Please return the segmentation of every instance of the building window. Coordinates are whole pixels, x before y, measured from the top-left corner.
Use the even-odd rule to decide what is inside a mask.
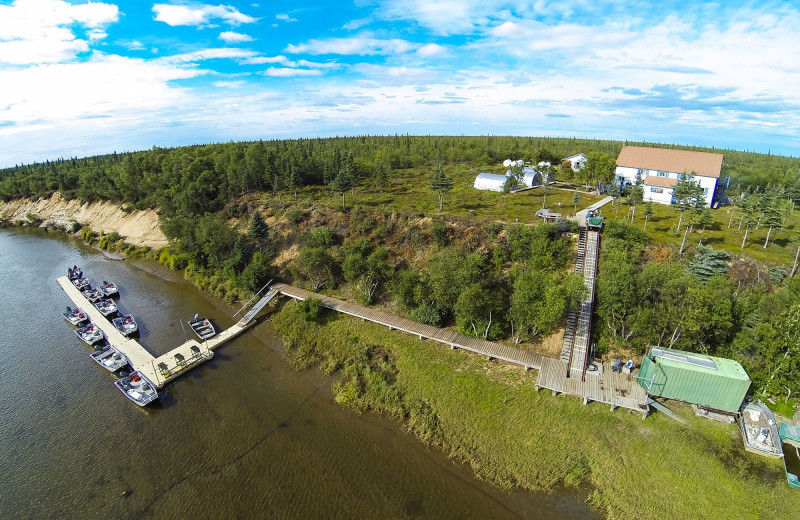
[[[707,195],[709,190],[707,187],[702,189],[704,190],[704,195]]]
[[[658,171],[657,174],[658,177],[667,177],[668,175],[669,174],[665,171]]]
[[[650,190],[651,193],[663,193],[663,189],[661,188],[651,187]]]

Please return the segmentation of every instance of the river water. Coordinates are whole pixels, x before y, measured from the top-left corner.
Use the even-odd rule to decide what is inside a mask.
[[[314,369],[300,374],[289,368],[268,320],[264,319],[253,329],[217,351],[215,358],[167,386],[161,401],[142,409],[127,401],[112,384],[114,376],[97,366],[60,314],[70,301],[54,280],[76,263],[92,281],[113,280],[120,288],[120,308],[135,315],[140,327],[140,342],[156,356],[185,341],[184,323],[195,313],[210,316],[221,329],[233,324],[233,308],[212,299],[153,263],[115,260],[72,239],[40,230],[0,230],[0,494],[0,518],[479,518],[595,518],[576,493],[503,493],[477,480],[468,467],[461,467],[402,432],[397,423],[369,415],[358,415],[333,403],[329,378]]]

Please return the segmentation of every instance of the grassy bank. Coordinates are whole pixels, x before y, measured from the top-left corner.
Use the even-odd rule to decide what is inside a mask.
[[[338,402],[360,411],[373,411],[401,419],[407,430],[425,442],[442,447],[452,458],[469,463],[479,477],[505,489],[516,487],[532,490],[548,490],[559,484],[590,483],[594,488],[590,498],[593,506],[611,518],[790,518],[795,514],[800,497],[785,484],[782,463],[745,453],[736,427],[695,418],[687,408],[677,410],[689,420],[685,427],[657,413],[643,421],[640,415],[618,410],[611,413],[605,405],[582,406],[581,400],[535,391],[535,371],[528,372],[461,351],[456,351],[375,325],[322,310],[315,319],[313,305],[288,303],[272,318],[275,328],[283,338],[290,358],[298,369],[318,364],[326,372],[341,370],[344,377],[334,388]]]

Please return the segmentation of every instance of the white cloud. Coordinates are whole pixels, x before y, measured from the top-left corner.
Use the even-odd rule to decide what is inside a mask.
[[[122,41],[116,42],[119,44],[130,50],[135,51],[144,50],[145,46],[141,42],[137,40],[132,40],[128,41]]]
[[[427,44],[417,49],[416,53],[420,56],[425,58],[438,56],[442,56],[447,54],[447,49],[443,46],[436,44]]]
[[[223,31],[217,38],[224,41],[227,43],[237,43],[253,41],[254,40],[251,36],[231,31]]]
[[[291,17],[287,14],[276,14],[275,18],[282,21],[289,22],[296,22],[299,20]]]
[[[152,11],[156,13],[155,20],[166,23],[171,26],[208,26],[212,20],[219,19],[232,26],[255,22],[259,19],[243,14],[234,7],[227,5],[220,5],[216,6],[205,4],[180,5],[174,4],[153,4]]]
[[[313,39],[297,45],[289,44],[284,51],[294,54],[301,53],[316,55],[323,54],[356,55],[383,55],[400,54],[412,51],[420,47],[420,45],[400,39],[379,39],[360,37],[352,38],[333,38],[321,40]]]
[[[191,63],[201,61],[219,59],[250,59],[258,55],[254,51],[237,48],[209,48],[176,55],[168,56],[160,59],[161,62],[174,64]]]
[[[217,81],[212,83],[213,86],[219,88],[231,88],[233,89],[237,88],[241,88],[247,86],[247,82],[242,80],[235,81]]]
[[[18,65],[40,63],[50,63],[71,60],[80,53],[89,51],[89,43],[101,40],[106,37],[105,27],[118,20],[119,14],[117,6],[103,3],[70,4],[61,0],[15,0],[11,5],[0,5],[0,61]],[[88,40],[77,38],[72,29],[76,25],[82,26],[87,32]]]
[[[322,75],[322,71],[318,69],[306,69],[288,68],[272,67],[262,72],[262,74],[273,77],[285,77],[308,76],[318,76]]]
[[[317,68],[321,69],[328,68],[336,68],[340,67],[340,64],[333,62],[324,63],[314,62],[302,59],[300,60],[291,60],[281,54],[277,56],[270,57],[262,56],[256,56],[243,59],[241,62],[245,64],[279,64],[288,67],[297,68],[295,67]]]
[[[47,124],[61,124],[80,119],[107,116],[121,117],[127,114],[133,116],[141,111],[154,110],[167,106],[186,95],[183,91],[167,84],[173,80],[193,77],[204,72],[176,67],[158,60],[144,60],[96,53],[90,60],[80,63],[48,64],[13,70],[0,70],[0,82],[3,86],[3,101],[7,108],[0,110],[0,119],[14,123],[6,132],[15,132],[32,125]]]
[[[343,29],[348,30],[356,30],[369,24],[373,21],[371,18],[364,18],[352,20],[342,26]]]

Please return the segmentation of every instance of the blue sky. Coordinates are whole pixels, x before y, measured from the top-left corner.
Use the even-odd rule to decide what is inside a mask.
[[[720,2],[589,0],[362,0],[338,2],[232,3],[54,0],[0,0],[0,166],[53,158],[209,142],[340,135],[412,133],[570,136],[693,144],[800,156],[800,4],[792,1]]]

